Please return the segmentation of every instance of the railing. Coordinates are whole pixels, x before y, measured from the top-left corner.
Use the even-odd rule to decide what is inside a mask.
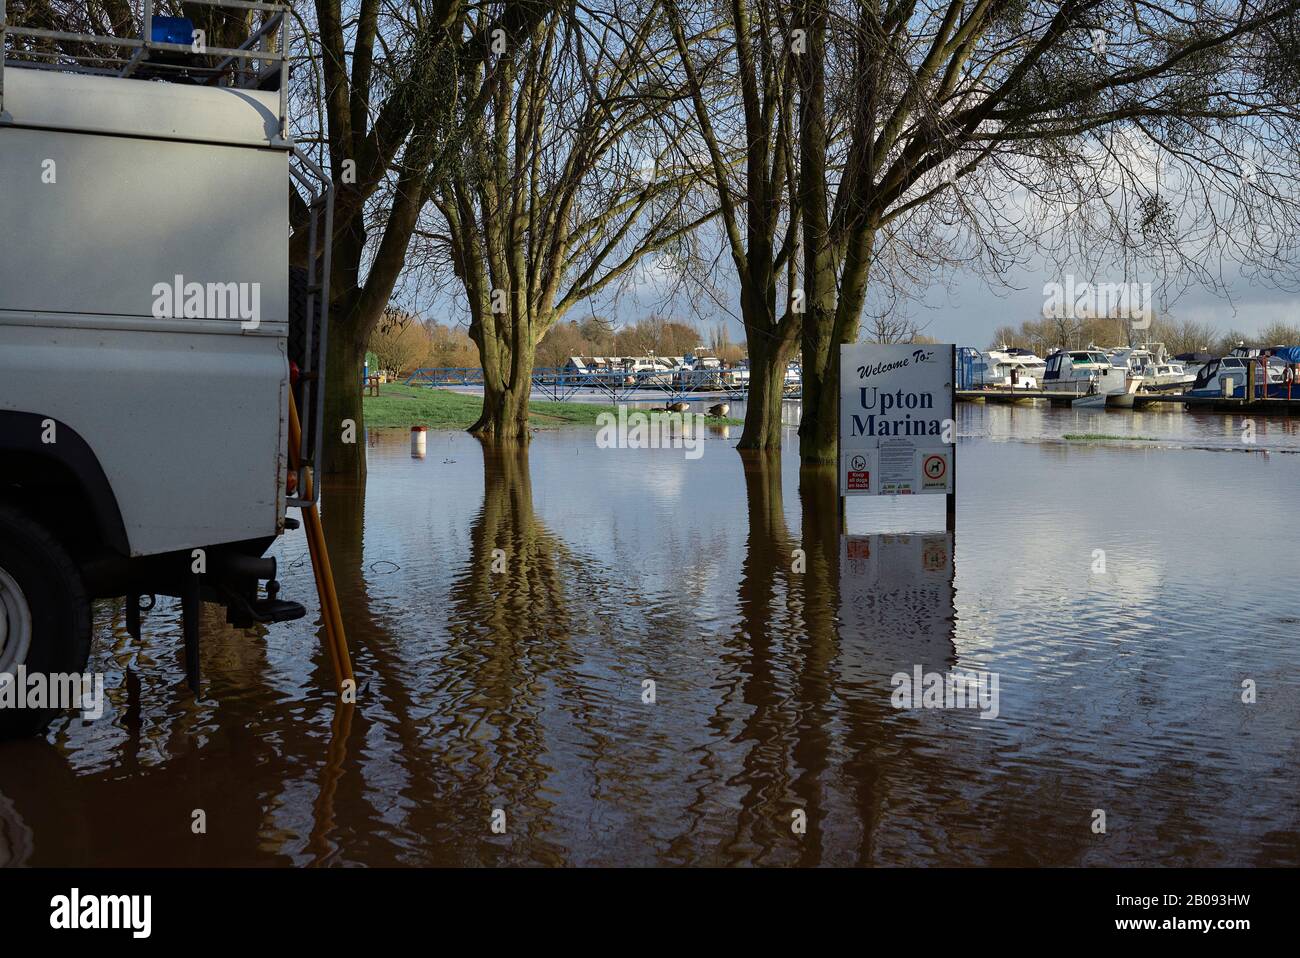
[[[6,66],[129,77],[148,67],[152,74],[165,78],[168,73],[201,78],[203,83],[212,85],[228,79],[228,85],[243,89],[262,89],[272,77],[278,77],[280,138],[287,138],[288,42],[288,4],[247,0],[188,0],[192,3],[215,8],[264,12],[263,20],[237,48],[207,46],[194,30],[191,44],[154,40],[154,0],[145,0],[139,38],[65,32],[9,24],[5,0],[0,0],[0,119],[4,114],[4,77]],[[10,38],[26,38],[55,41],[56,49],[10,46]],[[95,55],[67,50],[68,45],[81,44],[96,50]],[[214,65],[204,65],[195,57],[222,58]],[[159,57],[159,53],[185,55],[185,60]],[[112,55],[109,51],[129,51],[129,56]],[[51,58],[52,63],[33,58]]]
[[[429,367],[416,370],[403,381],[405,385],[454,386],[484,386],[482,369],[478,367]]]
[[[566,368],[539,367],[532,370],[531,385],[534,390],[556,401],[564,401],[583,389],[609,396],[615,402],[651,394],[671,399],[684,399],[694,395],[723,395],[731,399],[743,399],[748,393],[748,378],[741,379],[735,370],[590,370],[581,372]],[[416,370],[403,381],[407,385],[480,388],[485,384],[480,367],[428,367]],[[801,396],[801,382],[787,379],[784,390],[787,399]]]

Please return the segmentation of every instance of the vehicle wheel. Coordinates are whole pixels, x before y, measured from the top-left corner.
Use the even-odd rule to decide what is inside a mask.
[[[19,665],[25,666],[27,674],[83,673],[89,657],[91,625],[90,606],[80,574],[62,545],[44,528],[13,507],[0,504],[0,672],[11,676],[0,681],[13,682]],[[60,713],[56,709],[0,708],[0,739],[28,736],[41,732]]]

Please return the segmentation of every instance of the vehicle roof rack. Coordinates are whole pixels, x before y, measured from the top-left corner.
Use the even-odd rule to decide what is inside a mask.
[[[251,25],[248,36],[235,48],[209,46],[187,19],[155,14],[155,0],[143,0],[140,36],[130,37],[74,33],[10,24],[4,0],[0,0],[0,121],[4,120],[4,72],[7,67],[43,69],[125,78],[134,76],[243,89],[278,90],[280,95],[279,121],[281,137],[287,136],[287,93],[289,4],[246,0],[186,0],[189,4],[226,10],[263,13],[259,23]],[[175,42],[184,25],[190,25],[191,43]]]

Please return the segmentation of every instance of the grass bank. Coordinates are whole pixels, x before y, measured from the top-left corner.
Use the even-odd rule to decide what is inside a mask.
[[[422,424],[432,429],[466,429],[477,420],[482,408],[481,396],[424,387],[387,384],[380,387],[379,396],[364,396],[365,425],[374,428],[406,428]],[[568,426],[596,426],[598,416],[604,412],[617,414],[617,406],[604,404],[532,400],[529,407],[531,427],[541,429]],[[741,425],[740,419],[709,419],[714,424]]]

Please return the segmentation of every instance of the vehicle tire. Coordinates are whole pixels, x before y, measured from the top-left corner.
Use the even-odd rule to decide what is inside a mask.
[[[91,630],[90,604],[79,572],[61,543],[39,524],[14,507],[0,504],[0,672],[14,676],[19,665],[25,666],[28,674],[83,673],[89,657]],[[0,740],[40,734],[60,712],[54,709],[0,708]]]

